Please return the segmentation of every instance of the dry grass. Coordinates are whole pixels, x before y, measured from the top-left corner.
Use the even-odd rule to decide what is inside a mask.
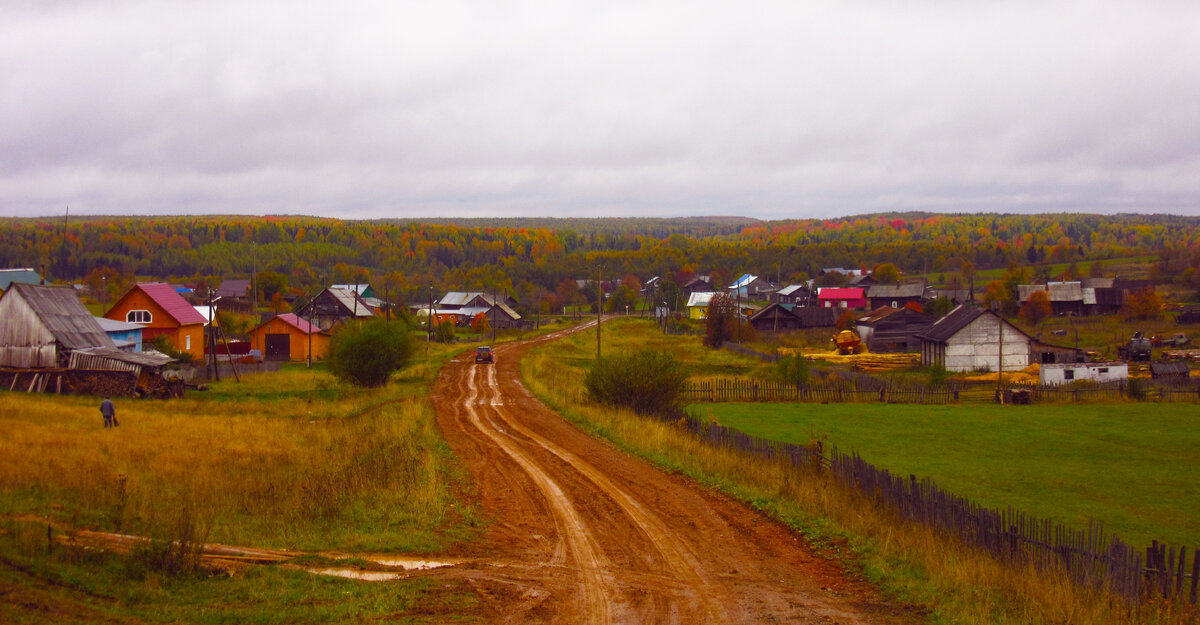
[[[449,457],[434,423],[433,410],[422,397],[438,362],[418,364],[383,389],[363,390],[338,385],[327,373],[299,369],[220,382],[210,393],[189,393],[187,399],[171,401],[117,400],[119,428],[104,430],[95,399],[0,393],[0,459],[0,509],[3,513],[40,515],[84,526],[162,537],[176,537],[186,523],[205,540],[286,548],[401,549],[433,550],[444,540],[437,535],[452,509]],[[181,520],[179,510],[191,511],[188,519]]]
[[[1078,587],[1053,574],[1004,566],[993,558],[918,524],[905,522],[868,499],[828,480],[780,463],[770,463],[727,450],[709,447],[673,425],[590,404],[581,391],[587,350],[580,342],[567,340],[544,348],[523,362],[523,377],[530,389],[577,424],[663,466],[683,471],[704,483],[719,487],[789,523],[831,554],[846,554],[841,550],[849,545],[854,553],[846,565],[858,569],[904,600],[928,606],[936,622],[978,624],[1068,623],[1084,625],[1187,622],[1187,616],[1155,604],[1133,611],[1104,595]],[[626,335],[607,334],[614,350],[626,343],[642,345],[647,339],[637,328],[626,328]]]

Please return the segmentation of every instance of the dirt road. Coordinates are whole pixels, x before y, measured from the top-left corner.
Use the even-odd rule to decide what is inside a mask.
[[[670,475],[580,432],[537,401],[519,381],[519,359],[524,350],[551,337],[495,347],[497,365],[475,365],[470,353],[444,369],[432,393],[439,425],[455,452],[465,461],[474,477],[484,511],[493,522],[478,556],[506,564],[472,572],[471,583],[484,600],[491,621],[510,623],[880,623],[919,622],[919,618],[880,599],[869,585],[842,574],[835,565],[815,555],[789,530],[737,502],[676,475]]]

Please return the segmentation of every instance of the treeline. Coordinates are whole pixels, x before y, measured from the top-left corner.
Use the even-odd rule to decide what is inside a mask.
[[[1170,259],[1168,276],[1176,278],[1199,264],[1200,218],[1162,215],[1028,215],[903,213],[868,215],[837,219],[769,221],[714,217],[673,219],[478,219],[349,221],[298,216],[79,217],[68,219],[0,219],[0,266],[42,268],[55,281],[99,280],[100,274],[217,283],[224,279],[266,275],[268,282],[287,294],[308,292],[322,284],[367,281],[400,300],[425,301],[428,290],[496,290],[539,301],[574,279],[665,276],[713,275],[719,284],[745,271],[788,282],[815,276],[825,267],[868,268],[891,262],[907,273],[935,273],[1036,264],[1063,263],[1165,253]]]

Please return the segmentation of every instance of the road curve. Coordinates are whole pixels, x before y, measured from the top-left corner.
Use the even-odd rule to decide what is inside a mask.
[[[880,599],[869,585],[847,576],[811,551],[792,532],[741,504],[676,475],[670,475],[580,432],[537,401],[519,381],[519,359],[528,346],[557,338],[552,336],[495,347],[496,365],[475,365],[469,353],[443,369],[432,394],[439,426],[452,448],[471,471],[482,508],[491,523],[477,555],[505,565],[478,572],[471,581],[492,621],[511,623],[882,623],[920,622],[918,618]]]

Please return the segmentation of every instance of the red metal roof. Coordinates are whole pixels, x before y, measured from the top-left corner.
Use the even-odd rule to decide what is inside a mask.
[[[299,317],[294,313],[277,314],[277,318],[291,325],[306,334],[319,333],[323,330],[318,327],[310,325],[308,321]]]
[[[817,298],[823,300],[828,299],[842,299],[851,300],[864,298],[864,288],[821,288]]]
[[[192,305],[179,294],[172,285],[165,283],[140,283],[136,286],[141,290],[181,325],[187,325],[196,323],[205,324],[209,321],[191,306]]]

